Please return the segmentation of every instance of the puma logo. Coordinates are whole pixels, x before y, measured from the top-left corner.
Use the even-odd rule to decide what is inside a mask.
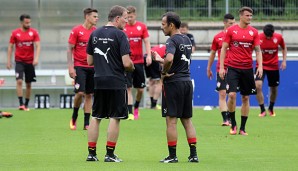
[[[107,50],[106,53],[103,53],[100,49],[96,47],[94,50],[94,53],[98,53],[99,55],[103,55],[107,62],[108,64],[109,62],[107,56],[107,54],[110,49],[110,46]]]
[[[190,59],[187,59],[185,55],[183,54],[181,58],[181,60],[183,60],[187,62],[188,62],[188,66],[190,63]]]

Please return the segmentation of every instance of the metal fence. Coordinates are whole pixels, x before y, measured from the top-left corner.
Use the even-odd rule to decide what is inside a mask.
[[[298,20],[297,13],[298,15],[298,0],[147,0],[147,20],[159,20],[162,14],[168,11],[174,11],[180,14],[181,18],[184,20],[217,20],[221,19],[224,14],[228,13],[237,14],[238,9],[243,6],[247,6],[251,7],[254,11],[254,19],[259,20]]]

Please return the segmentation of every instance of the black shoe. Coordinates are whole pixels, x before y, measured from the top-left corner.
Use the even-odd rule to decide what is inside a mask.
[[[197,163],[199,162],[199,160],[197,156],[189,156],[188,158],[188,162],[192,162]]]
[[[106,155],[105,156],[104,162],[120,162],[124,161],[120,159],[120,157],[119,159],[117,155],[112,156]]]
[[[87,161],[99,161],[96,155],[89,154],[86,160]]]
[[[164,159],[159,161],[162,163],[177,163],[178,162],[178,158],[176,156],[172,158],[172,157],[169,156]]]

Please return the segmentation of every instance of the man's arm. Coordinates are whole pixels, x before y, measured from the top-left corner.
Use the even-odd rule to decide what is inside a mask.
[[[9,71],[12,67],[11,62],[11,58],[14,44],[10,43],[9,43],[7,51],[7,69],[9,69]]]
[[[163,66],[162,74],[166,74],[170,69],[172,65],[173,61],[174,55],[170,53],[168,53],[164,59]]]
[[[129,55],[127,54],[125,55],[123,55],[122,58],[123,65],[126,71],[131,72],[133,72],[135,68],[133,63]]]
[[[211,50],[207,66],[207,76],[211,81],[213,74],[211,70],[211,67],[214,61],[216,52],[217,51]]]
[[[74,69],[73,58],[73,52],[75,45],[71,44],[68,44],[67,55],[67,61],[68,65],[69,75],[71,78],[75,79],[76,75],[76,73]]]
[[[87,55],[87,62],[89,66],[93,66],[94,65],[93,56],[88,54]]]
[[[259,44],[258,46],[254,46],[256,47],[254,48],[256,53],[256,58],[258,65],[258,66],[256,73],[256,77],[257,75],[260,79],[262,77],[263,73],[263,68],[262,63],[263,65],[262,60],[263,62],[262,58],[262,54],[261,49]]]
[[[147,66],[151,65],[152,61],[151,52],[151,47],[149,37],[146,38],[142,40],[144,40],[144,41],[146,52],[147,53],[146,62]]]
[[[40,41],[36,41],[38,42],[34,42],[34,45],[36,49],[36,53],[34,59],[33,64],[35,67],[38,63],[40,54],[41,45],[40,47]]]
[[[287,51],[287,47],[285,46],[282,50],[283,60],[281,64],[281,69],[284,70],[286,69],[286,63]]]
[[[223,42],[221,51],[220,56],[220,66],[219,75],[221,79],[224,79],[225,74],[224,65],[224,61],[226,57],[226,53],[227,49],[229,46],[227,42]]]

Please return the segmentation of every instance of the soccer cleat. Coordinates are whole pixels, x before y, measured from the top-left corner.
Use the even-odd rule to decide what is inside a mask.
[[[265,111],[261,113],[257,116],[261,117],[265,117],[266,115],[266,111]]]
[[[120,162],[124,161],[120,159],[120,157],[119,159],[117,155],[112,156],[106,155],[105,156],[104,162]]]
[[[192,162],[197,163],[199,162],[199,160],[197,156],[189,156],[188,158],[188,162]]]
[[[128,114],[128,116],[127,120],[134,120],[134,115],[132,114]]]
[[[230,130],[230,135],[236,135],[237,133],[237,126],[233,126],[235,127],[231,127]]]
[[[28,111],[30,111],[30,109],[24,105],[20,105],[22,106],[19,106],[19,110]]]
[[[134,110],[134,118],[136,121],[139,117],[139,110],[140,109],[136,108]]]
[[[89,154],[86,160],[87,161],[99,161],[96,155]]]
[[[230,122],[227,120],[225,121],[220,125],[223,126],[231,126]]]
[[[249,134],[247,133],[243,130],[240,130],[239,133],[239,135],[242,135],[247,136]]]
[[[72,130],[76,130],[76,123],[75,121],[74,123],[72,118],[70,121],[70,129]]]
[[[270,110],[269,109],[269,114],[271,117],[275,117],[276,115],[274,111]]]
[[[169,156],[164,159],[159,161],[162,163],[177,163],[178,162],[178,158],[176,156],[172,158],[172,157]]]
[[[4,112],[0,111],[0,117],[4,117],[9,118],[13,116],[13,114],[9,112],[6,112],[2,111]]]
[[[88,130],[89,126],[90,125],[85,125],[83,129],[84,130]]]

